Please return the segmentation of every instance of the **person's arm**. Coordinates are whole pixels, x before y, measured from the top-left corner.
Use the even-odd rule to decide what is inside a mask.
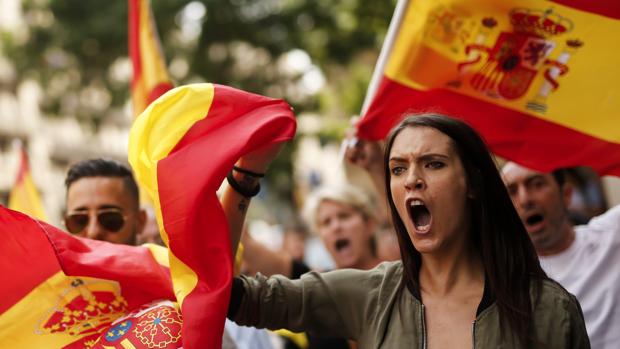
[[[348,145],[345,151],[345,157],[347,161],[362,168],[367,172],[380,195],[385,195],[385,190],[383,160],[383,153],[384,145],[382,141],[378,141],[374,142],[356,139],[351,135],[347,135],[348,141]]]
[[[349,144],[345,150],[345,158],[348,162],[361,168],[367,172],[375,188],[378,198],[378,208],[380,215],[378,219],[380,227],[390,223],[389,211],[385,185],[385,176],[383,154],[384,145],[382,141],[374,142],[354,139],[351,133],[346,136]]]
[[[235,257],[241,235],[251,197],[245,196],[238,192],[229,185],[227,185],[222,195],[221,203],[229,225],[232,254]],[[272,160],[276,157],[284,143],[277,143],[254,151],[239,159],[236,165],[240,169],[258,174],[264,174]],[[233,178],[245,191],[252,192],[259,184],[260,177],[232,169],[232,174]]]
[[[255,241],[247,232],[242,235],[242,241],[244,248],[243,255],[243,259],[246,269],[246,274],[253,275],[259,272],[264,275],[268,276],[277,275],[282,275],[292,279],[297,279],[311,270],[304,262],[294,260],[291,255],[283,251],[277,252],[271,250],[259,242]]]
[[[287,277],[292,277],[293,262],[292,258],[289,254],[282,252],[277,252],[273,251],[254,239],[246,232],[241,239],[244,247],[243,256],[243,260],[248,269],[248,273],[252,275],[259,272],[267,276],[279,274],[283,275]]]
[[[588,233],[596,234],[601,237],[604,236],[608,236],[611,234],[610,238],[615,241],[620,241],[620,205],[618,205],[609,209],[604,213],[596,217],[592,218],[588,224]]]
[[[260,274],[253,278],[241,276],[234,279],[228,317],[240,325],[271,329],[285,328],[294,332],[306,332],[312,335],[355,339],[366,330],[367,319],[372,318],[376,310],[370,305],[377,294],[377,286],[372,283],[378,279],[372,277],[369,271],[346,269],[321,274],[313,272],[303,275],[301,279],[291,280],[282,276],[275,276],[268,278]]]

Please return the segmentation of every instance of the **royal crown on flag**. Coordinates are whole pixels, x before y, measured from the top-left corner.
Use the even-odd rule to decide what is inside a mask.
[[[103,282],[104,285],[90,284],[87,286],[82,279],[76,279],[71,282],[71,287],[60,300],[42,326],[43,330],[50,333],[62,332],[72,335],[76,335],[87,334],[95,332],[103,326],[111,323],[122,314],[126,313],[127,309],[127,303],[118,290],[109,290],[110,283]]]
[[[599,174],[620,175],[620,117],[620,98],[612,98],[620,95],[620,50],[614,49],[615,37],[620,31],[620,8],[618,0],[588,1],[536,1],[458,0],[452,1],[417,0],[399,1],[364,103],[363,116],[357,124],[357,135],[359,139],[380,140],[407,114],[412,112],[439,111],[466,121],[480,132],[493,152],[500,156],[544,172],[559,168],[580,165],[590,166]]]
[[[509,15],[511,23],[514,27],[515,31],[533,35],[543,38],[548,38],[554,36],[563,34],[572,30],[573,28],[573,23],[568,19],[554,12],[550,9],[545,10],[521,8],[516,8],[511,11]]]

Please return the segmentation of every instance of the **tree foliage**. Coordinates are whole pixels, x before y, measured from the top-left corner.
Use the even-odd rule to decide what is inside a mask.
[[[210,81],[273,97],[286,99],[298,112],[309,111],[328,117],[345,119],[359,112],[372,71],[395,5],[395,1],[359,0],[206,0],[191,2],[187,0],[150,0],[171,73],[178,84],[200,81]],[[131,116],[121,113],[129,98],[129,73],[122,74],[129,66],[127,44],[127,1],[44,0],[24,0],[22,4],[27,29],[22,34],[1,36],[4,54],[11,60],[17,72],[17,80],[34,77],[44,88],[43,110],[50,115],[74,116],[95,128],[112,115],[123,115],[129,124]],[[298,69],[287,67],[286,60],[292,57],[298,61],[308,59],[310,65]],[[314,90],[304,85],[323,78],[325,84]],[[290,162],[275,164],[283,170],[290,170]],[[333,130],[327,130],[326,135],[334,135]]]
[[[290,99],[296,109],[329,112],[329,106],[320,105],[321,91],[301,98],[298,91],[291,87],[302,76],[279,71],[274,63],[291,51],[297,49],[307,53],[312,61],[326,77],[327,87],[335,84],[354,86],[361,81],[367,83],[393,10],[394,1],[328,0],[201,0],[206,13],[201,19],[197,38],[182,40],[184,12],[194,9],[187,0],[152,0],[152,6],[167,59],[187,64],[187,73],[176,77],[179,84],[199,80],[218,82],[258,93]],[[25,39],[20,40],[4,35],[3,45],[8,56],[14,64],[20,78],[31,77],[38,79],[45,86],[51,84],[58,85],[63,93],[79,93],[82,88],[93,85],[104,87],[111,95],[109,106],[118,107],[125,103],[129,95],[126,81],[118,82],[111,78],[110,69],[117,60],[127,56],[127,5],[126,1],[30,0],[23,3],[27,32]],[[64,108],[64,112],[73,113],[87,121],[104,117],[108,108],[97,110]],[[45,110],[55,115],[61,110],[62,94],[57,92],[46,95]],[[362,98],[349,96],[352,101],[342,111],[349,113],[358,112]],[[335,86],[334,90],[350,94],[346,86]]]

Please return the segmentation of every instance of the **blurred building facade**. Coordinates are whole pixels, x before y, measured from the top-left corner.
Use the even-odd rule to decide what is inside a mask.
[[[95,129],[80,124],[77,119],[70,116],[43,115],[38,107],[42,88],[32,81],[23,81],[13,90],[4,87],[0,88],[0,167],[2,171],[0,178],[0,202],[6,204],[9,193],[16,179],[19,163],[19,151],[15,144],[18,139],[28,152],[33,179],[42,197],[47,215],[52,224],[58,225],[64,206],[65,193],[64,180],[68,167],[73,163],[83,159],[95,157],[106,157],[127,163],[127,149],[130,121],[123,124],[114,123],[104,124]]]
[[[80,160],[95,157],[106,157],[127,163],[127,147],[131,117],[128,112],[115,110],[98,125],[88,125],[80,123],[74,115],[47,115],[41,112],[40,104],[45,89],[36,80],[19,77],[12,63],[4,54],[0,45],[0,203],[7,204],[8,195],[15,182],[20,160],[18,143],[22,144],[27,151],[33,179],[41,196],[49,222],[59,226],[65,202],[64,178],[70,164]],[[0,0],[0,32],[10,36],[16,41],[24,40],[28,35],[20,0]]]

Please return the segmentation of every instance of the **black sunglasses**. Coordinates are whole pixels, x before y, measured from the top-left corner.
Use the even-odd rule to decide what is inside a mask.
[[[117,232],[122,229],[126,221],[126,217],[120,210],[114,209],[103,209],[96,212],[97,221],[101,227],[110,232]],[[73,234],[77,234],[84,230],[88,224],[90,219],[90,214],[87,212],[73,212],[64,216],[65,225],[68,231]]]

